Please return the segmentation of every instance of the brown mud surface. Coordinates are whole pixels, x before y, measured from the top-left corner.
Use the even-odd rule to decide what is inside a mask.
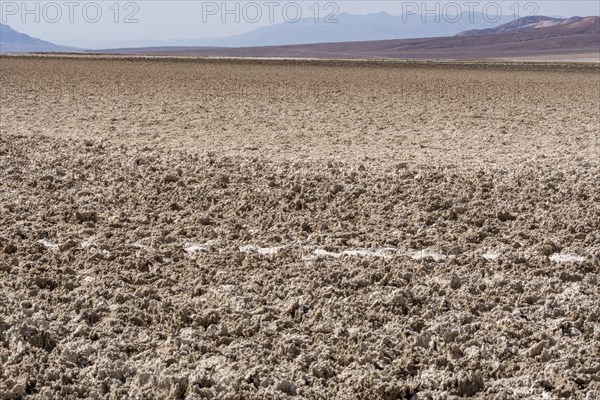
[[[379,65],[349,64],[1,57],[0,68],[0,398],[195,399],[303,398],[314,399],[439,399],[468,397],[484,399],[600,399],[600,113],[600,69],[589,65],[435,64]]]

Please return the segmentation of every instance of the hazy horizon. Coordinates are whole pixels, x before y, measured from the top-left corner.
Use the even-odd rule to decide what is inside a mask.
[[[86,48],[112,47],[119,44],[139,42],[143,45],[153,42],[163,42],[168,45],[185,44],[185,41],[212,38],[222,38],[249,32],[261,27],[283,22],[293,23],[299,18],[312,18],[315,24],[326,23],[335,23],[335,17],[342,13],[361,15],[385,12],[391,15],[408,15],[425,14],[429,23],[436,23],[434,14],[450,17],[458,12],[486,13],[492,20],[499,10],[503,16],[522,17],[530,14],[566,17],[600,15],[600,5],[594,1],[575,1],[567,3],[549,0],[534,2],[508,2],[504,1],[458,2],[444,1],[434,2],[354,1],[350,0],[333,2],[291,1],[269,2],[239,2],[151,1],[147,0],[130,2],[64,2],[0,1],[0,22],[10,26],[17,31],[61,45]]]

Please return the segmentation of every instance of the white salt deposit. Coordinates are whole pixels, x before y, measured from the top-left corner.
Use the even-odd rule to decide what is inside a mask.
[[[191,254],[207,251],[210,246],[215,243],[215,240],[210,240],[204,243],[192,243],[188,242],[184,244],[183,249],[186,253]]]
[[[429,258],[431,258],[435,261],[439,261],[444,260],[448,257],[447,256],[441,253],[428,249],[423,249],[421,250],[413,251],[409,251],[408,254],[413,260],[421,260]]]
[[[141,242],[135,242],[131,244],[133,245],[132,246],[139,249],[148,250],[148,251],[151,250],[151,247],[145,245],[140,243]]]
[[[494,261],[498,259],[502,254],[501,250],[499,249],[489,249],[481,256],[485,259],[489,261]]]
[[[42,239],[37,241],[45,247],[52,250],[59,250],[59,245],[55,243],[49,241],[45,239]]]
[[[257,253],[263,255],[274,255],[278,253],[280,250],[290,246],[284,245],[285,246],[267,247],[260,247],[252,245],[245,245],[239,247],[239,251],[245,253],[250,253],[252,252]]]
[[[364,257],[391,258],[397,252],[396,248],[385,247],[387,248],[369,249],[351,249],[345,250],[341,252],[332,252],[322,249],[314,249],[313,254],[318,258],[339,258],[343,256],[358,257]],[[309,260],[314,258],[309,257],[305,257],[302,259]]]
[[[82,241],[80,245],[81,245],[82,248],[86,249],[91,247],[96,246],[95,242],[94,242],[92,237],[89,238],[89,239]]]
[[[551,261],[559,263],[563,263],[574,262],[579,263],[584,261],[585,257],[577,254],[571,253],[555,253],[551,255],[550,254],[549,258]]]

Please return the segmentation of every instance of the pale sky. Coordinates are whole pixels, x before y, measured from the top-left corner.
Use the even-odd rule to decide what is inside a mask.
[[[504,15],[514,15],[518,9],[520,17],[530,14],[567,17],[574,16],[600,15],[600,2],[596,0],[582,1],[561,1],[557,0],[527,1],[387,1],[354,0],[334,1],[299,0],[229,1],[167,1],[163,0],[125,1],[76,1],[72,0],[44,1],[14,1],[0,0],[0,20],[17,30],[58,44],[83,47],[109,47],[121,41],[196,39],[229,36],[246,32],[271,23],[294,20],[298,16],[313,18],[318,9],[318,23],[323,23],[323,18],[332,13],[368,14],[384,11],[393,15],[416,13],[437,12],[453,15],[459,10],[465,12],[472,10],[480,13],[484,11],[493,16],[500,8]]]

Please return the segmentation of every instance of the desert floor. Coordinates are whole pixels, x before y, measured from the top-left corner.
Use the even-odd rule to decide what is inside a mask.
[[[0,398],[195,399],[307,398],[312,399],[445,399],[471,396],[482,399],[600,399],[600,66],[587,64],[481,63],[384,63],[40,57],[0,57]]]

